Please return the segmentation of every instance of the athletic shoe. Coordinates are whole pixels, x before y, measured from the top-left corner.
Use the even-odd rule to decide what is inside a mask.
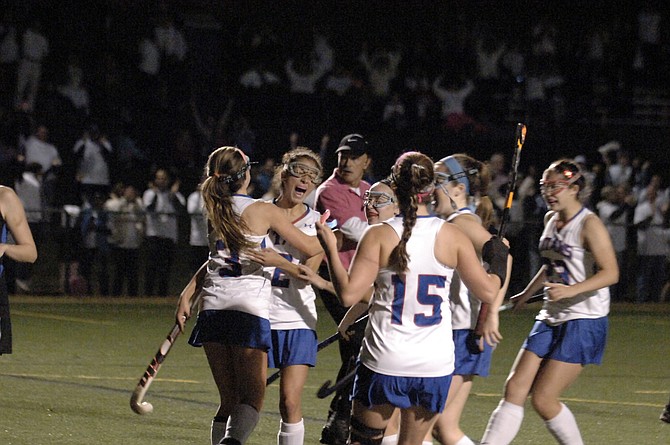
[[[665,408],[660,417],[660,420],[667,423],[670,423],[670,404],[667,404]]]
[[[331,414],[323,428],[320,441],[321,444],[332,445],[346,445],[349,435],[349,419],[340,417],[334,414]]]

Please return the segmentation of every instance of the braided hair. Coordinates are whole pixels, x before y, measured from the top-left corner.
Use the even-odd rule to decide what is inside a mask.
[[[216,149],[211,153],[205,166],[204,179],[201,185],[201,193],[212,232],[216,235],[217,239],[221,239],[230,251],[238,253],[242,250],[255,247],[254,243],[250,242],[245,235],[249,230],[245,222],[234,211],[232,197],[244,184],[249,166],[248,160],[239,148],[225,146]]]
[[[417,212],[418,204],[428,202],[433,190],[434,176],[433,161],[427,156],[419,152],[411,151],[403,154],[397,159],[392,169],[392,176],[400,210],[403,215],[403,232],[399,243],[392,251],[389,258],[389,263],[400,272],[404,272],[407,268],[409,260],[406,245],[411,235],[417,219]]]

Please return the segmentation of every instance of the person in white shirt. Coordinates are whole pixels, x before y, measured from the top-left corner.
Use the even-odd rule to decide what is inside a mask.
[[[26,165],[33,163],[37,163],[41,165],[42,179],[42,186],[44,197],[44,205],[48,208],[53,206],[55,202],[55,190],[59,172],[62,162],[58,149],[52,144],[48,142],[48,129],[45,125],[39,124],[35,131],[24,143],[25,161]]]
[[[146,213],[146,224],[145,241],[147,256],[145,267],[145,296],[157,295],[167,296],[169,291],[169,282],[175,249],[178,239],[178,214],[185,211],[186,200],[179,190],[180,186],[180,180],[172,181],[168,171],[162,168],[155,171],[153,183],[143,194],[142,200]]]
[[[99,127],[95,124],[91,124],[87,130],[79,140],[74,144],[73,151],[77,168],[76,179],[80,186],[81,195],[84,202],[91,203],[93,195],[97,193],[106,196],[111,191],[110,178],[111,157],[113,152],[113,148],[111,144],[104,135],[101,134]]]
[[[201,193],[200,186],[188,196],[186,206],[190,219],[189,246],[189,262],[191,270],[191,274],[194,274],[202,264],[207,259],[209,250],[207,218],[204,212],[204,204]]]
[[[666,273],[665,264],[668,253],[668,241],[670,230],[664,224],[669,205],[660,188],[661,179],[659,175],[654,175],[634,210],[633,223],[637,230],[637,255],[638,263],[637,268],[636,301],[642,303],[649,301],[658,301],[662,292],[663,285],[666,280]]]

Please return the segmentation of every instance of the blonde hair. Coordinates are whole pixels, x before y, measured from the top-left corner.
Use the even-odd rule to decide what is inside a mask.
[[[280,165],[276,166],[272,182],[272,188],[276,190],[281,194],[281,184],[288,169],[288,165],[293,162],[295,162],[302,158],[306,158],[314,161],[321,175],[323,174],[323,167],[321,159],[319,155],[307,147],[299,146],[285,153],[282,157]]]
[[[205,178],[201,184],[201,193],[211,229],[218,239],[222,240],[229,251],[238,253],[244,249],[254,248],[255,244],[248,240],[245,235],[249,230],[246,224],[233,209],[232,197],[244,184],[249,166],[247,159],[238,148],[227,146],[215,149],[209,156],[205,168],[204,174]]]

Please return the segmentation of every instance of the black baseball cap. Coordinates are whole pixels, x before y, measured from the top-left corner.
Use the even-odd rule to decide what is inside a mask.
[[[369,153],[369,147],[363,136],[359,134],[350,134],[344,137],[343,137],[336,152],[336,153],[349,152],[353,156],[357,157]]]

